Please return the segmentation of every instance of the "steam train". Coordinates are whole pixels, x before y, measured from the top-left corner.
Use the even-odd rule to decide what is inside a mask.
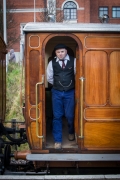
[[[120,81],[119,83],[120,75],[120,25],[116,24],[93,24],[79,23],[75,24],[65,23],[48,23],[27,23],[24,28],[25,44],[24,64],[25,80],[25,100],[23,108],[23,114],[25,122],[17,132],[21,134],[19,139],[11,138],[11,134],[15,132],[12,128],[7,128],[3,125],[4,117],[1,118],[0,149],[4,149],[4,155],[1,151],[1,160],[2,164],[9,164],[9,160],[11,156],[10,147],[15,144],[19,145],[25,142],[28,142],[30,149],[29,151],[16,151],[11,155],[16,159],[24,159],[30,162],[33,162],[34,169],[37,170],[43,168],[47,169],[54,168],[63,168],[98,167],[119,166],[120,158]],[[62,149],[58,150],[54,149],[54,143],[52,133],[52,117],[53,119],[51,96],[51,88],[52,88],[46,79],[46,70],[49,60],[54,57],[54,46],[59,43],[64,43],[68,48],[68,54],[74,56],[76,60],[75,91],[75,115],[74,119],[75,135],[75,141],[69,141],[68,138],[67,122],[64,116],[63,118],[63,136]],[[2,138],[2,135],[8,136],[9,142],[5,142]],[[1,88],[3,88],[3,84],[1,84]]]

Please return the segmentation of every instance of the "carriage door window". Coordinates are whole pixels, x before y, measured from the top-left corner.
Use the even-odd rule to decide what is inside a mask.
[[[77,7],[75,3],[71,1],[67,2],[66,2],[64,6],[64,20],[72,20],[77,19]]]

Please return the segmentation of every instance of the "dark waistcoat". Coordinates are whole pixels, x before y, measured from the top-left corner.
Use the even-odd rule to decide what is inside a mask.
[[[74,68],[74,58],[72,57],[70,57],[70,60],[68,60],[66,65],[64,69],[62,69],[62,67],[58,64],[60,63],[55,61],[57,60],[55,59],[52,60],[53,72],[53,80],[54,78],[53,84],[53,88],[57,90],[63,91],[67,91],[74,88],[75,87],[75,83]]]

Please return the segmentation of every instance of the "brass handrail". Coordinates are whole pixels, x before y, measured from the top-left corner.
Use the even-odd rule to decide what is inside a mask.
[[[38,113],[38,92],[37,88],[38,90],[38,85],[40,85],[44,84],[44,75],[42,75],[42,81],[37,83],[36,84],[36,134],[38,138],[43,138],[43,136],[39,136],[38,129],[38,118],[39,120]]]
[[[81,132],[80,130],[80,136],[77,136],[82,139],[84,137],[83,134],[83,82],[85,79],[86,78],[82,77],[78,79],[82,80],[81,81],[81,85],[80,94],[81,97],[79,98],[81,98],[80,103],[80,113],[81,111],[80,119],[80,123],[81,129],[80,127]]]

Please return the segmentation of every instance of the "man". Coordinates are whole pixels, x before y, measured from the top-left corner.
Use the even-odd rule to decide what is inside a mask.
[[[63,44],[57,44],[54,49],[56,56],[54,59],[49,62],[47,69],[47,79],[49,83],[53,84],[52,93],[53,117],[53,135],[55,143],[55,149],[61,149],[62,137],[62,118],[64,114],[68,122],[68,127],[69,137],[68,137],[70,141],[74,140],[74,97],[75,89],[74,91],[75,85],[75,75],[74,77],[75,71],[75,63],[76,63],[74,58],[69,56],[67,53],[67,47]]]
[[[9,62],[11,63],[15,63],[16,61],[16,59],[14,49],[10,49],[10,55]]]

